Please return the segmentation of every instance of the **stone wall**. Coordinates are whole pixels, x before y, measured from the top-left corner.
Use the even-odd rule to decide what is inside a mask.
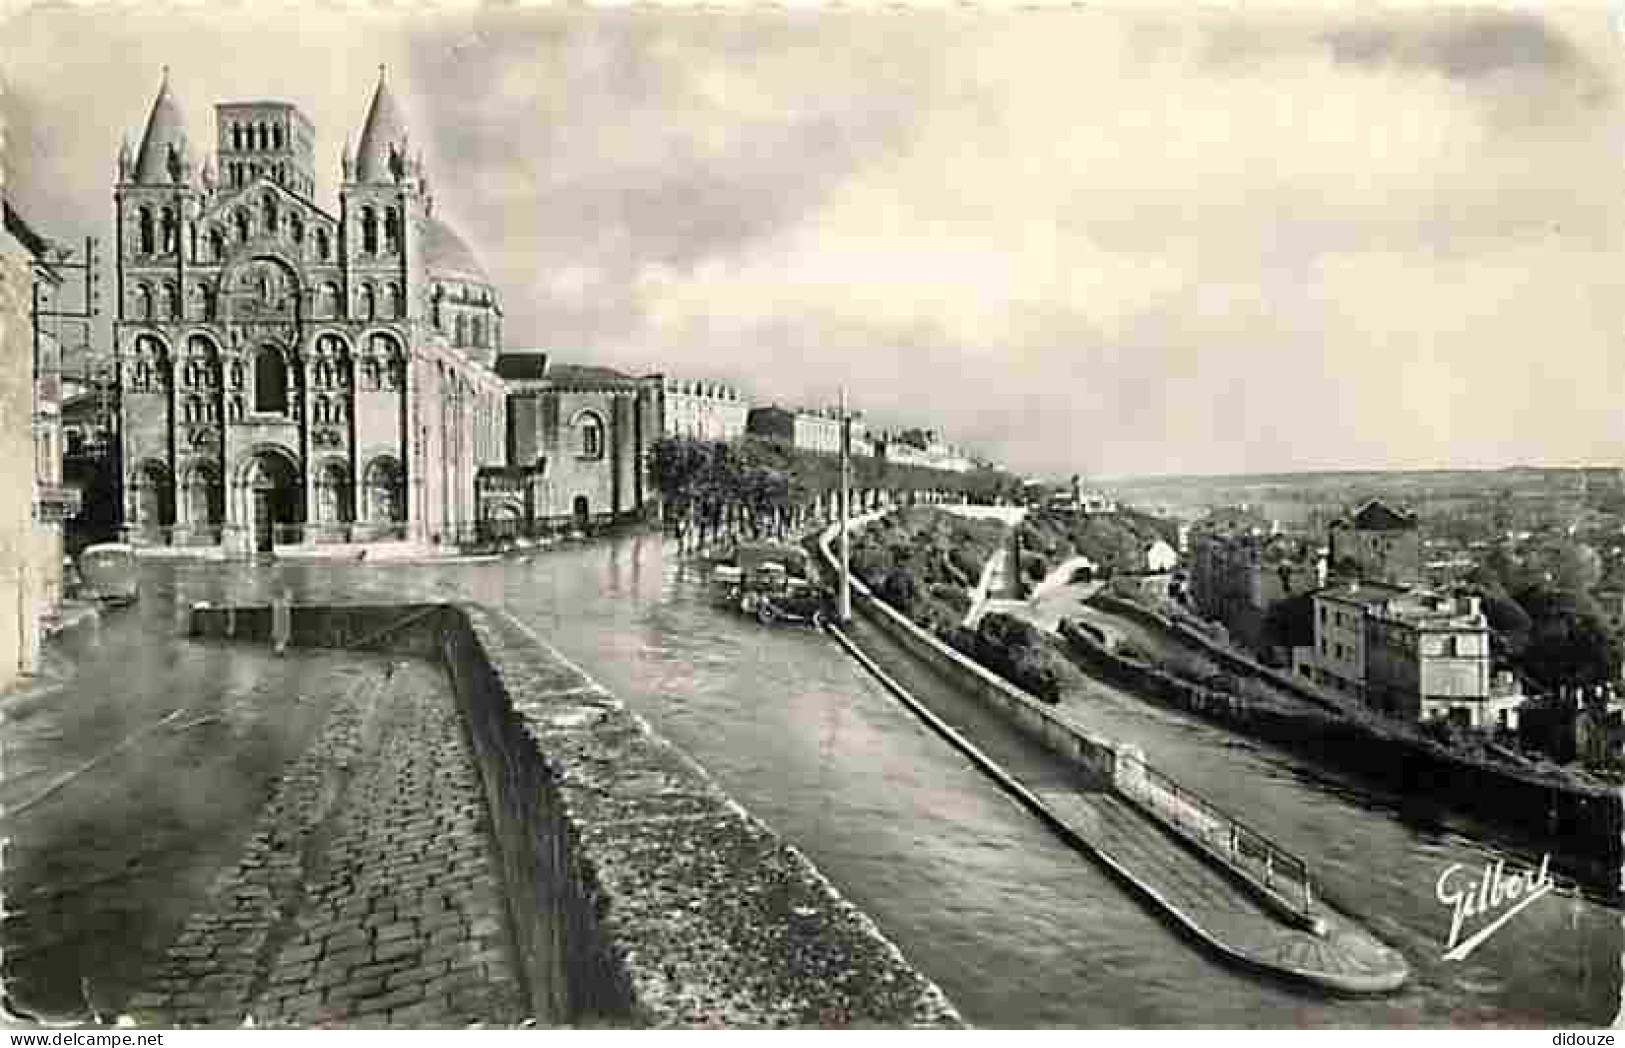
[[[43,578],[40,571],[41,548],[33,527],[35,449],[32,422],[34,411],[34,381],[30,311],[33,276],[31,254],[4,229],[0,227],[0,691],[11,685],[24,668],[31,672],[37,663],[40,640],[38,609]]]
[[[875,596],[863,582],[854,576],[851,581],[853,604],[905,648],[932,667],[963,684],[977,698],[1001,712],[1022,731],[1064,759],[1075,762],[1108,783],[1116,774],[1116,744],[1066,721],[1035,698],[936,639]],[[837,564],[828,544],[838,528],[832,525],[823,538],[820,548],[832,570]],[[853,523],[858,527],[884,514],[872,514]]]
[[[703,771],[521,622],[481,607],[409,606],[295,607],[291,616],[293,644],[353,645],[420,656],[434,649],[452,679],[484,785],[523,978],[534,1010],[575,1023],[647,1026],[958,1026],[961,1020],[941,990],[913,968],[868,917],[845,900],[809,861],[717,788]],[[272,630],[269,608],[193,608],[190,629],[197,636],[265,640]]]

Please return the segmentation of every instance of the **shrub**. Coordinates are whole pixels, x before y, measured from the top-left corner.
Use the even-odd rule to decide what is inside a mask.
[[[952,564],[956,568],[969,580],[966,584],[974,586],[980,582],[983,566],[965,546],[957,545],[949,552],[949,558]]]
[[[962,586],[943,584],[935,584],[930,589],[931,596],[937,601],[963,616],[971,608],[971,597]]]

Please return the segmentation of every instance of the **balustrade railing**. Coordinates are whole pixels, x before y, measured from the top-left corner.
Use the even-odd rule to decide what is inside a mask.
[[[1133,800],[1156,813],[1271,890],[1285,904],[1307,917],[1315,908],[1315,892],[1309,867],[1303,859],[1276,846],[1270,839],[1142,761],[1136,761],[1132,773],[1118,777],[1118,788]]]

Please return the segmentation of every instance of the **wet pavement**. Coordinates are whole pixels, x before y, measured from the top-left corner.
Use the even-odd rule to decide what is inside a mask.
[[[250,1015],[261,1025],[510,1023],[526,1017],[510,962],[498,883],[489,861],[483,798],[451,696],[437,667],[341,652],[291,651],[281,658],[258,646],[178,641],[167,607],[124,611],[52,649],[45,678],[4,698],[3,826],[5,834],[3,960],[10,1005],[20,1013],[59,1023],[130,1013],[145,1024],[235,1025]]]
[[[508,608],[705,765],[723,787],[797,846],[978,1024],[992,1026],[1573,1025],[1609,1022],[1620,1006],[1622,931],[1618,909],[1560,895],[1531,906],[1464,963],[1441,961],[1450,916],[1432,896],[1443,867],[1501,856],[1521,866],[1529,859],[1480,827],[1415,812],[1359,784],[1100,685],[1067,699],[1091,729],[1141,745],[1152,762],[1310,859],[1335,901],[1406,953],[1418,972],[1412,989],[1382,1002],[1329,999],[1230,971],[1202,955],[1016,806],[901,707],[828,639],[802,628],[764,628],[708,603],[701,571],[651,535],[491,564],[424,566],[148,564],[143,605],[105,621],[76,654],[110,688],[135,692],[84,711],[36,712],[37,749],[54,733],[92,732],[99,742],[73,745],[85,760],[186,700],[144,694],[143,681],[169,679],[177,696],[233,680],[237,689],[295,690],[327,655],[277,665],[237,648],[224,653],[171,642],[179,608],[192,601],[261,602],[285,587],[307,600],[476,600]],[[142,853],[141,839],[165,836],[148,828],[108,852],[56,857],[35,851],[19,897],[7,858],[8,900],[53,892],[59,901],[22,919],[54,928],[29,940],[34,951],[54,942],[50,1000],[71,998],[73,972],[112,969],[88,945],[147,941],[149,961],[178,933],[186,911],[181,901],[137,926],[107,918],[85,888],[65,894],[59,886],[101,877],[120,885],[121,864]],[[144,769],[154,811],[167,804],[220,869],[240,852],[273,769],[308,742],[314,727],[295,716],[260,724],[257,756],[224,763],[199,753],[200,770]],[[1066,781],[1054,761],[1013,739],[997,740],[1001,726],[944,688],[932,700],[1042,787]],[[223,777],[238,788],[206,800],[208,790],[162,791],[165,776]],[[32,776],[35,787],[75,761],[66,755]],[[112,823],[82,809],[73,818],[105,832]],[[28,782],[17,782],[7,799],[28,796]],[[28,815],[6,832],[23,838]],[[7,923],[7,942],[24,926]]]

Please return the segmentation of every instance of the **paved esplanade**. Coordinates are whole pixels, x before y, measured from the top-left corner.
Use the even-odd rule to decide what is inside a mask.
[[[824,637],[796,628],[765,628],[708,605],[701,570],[684,568],[658,539],[650,537],[541,553],[527,562],[435,568],[154,566],[145,606],[103,628],[104,644],[146,630],[174,632],[173,601],[262,602],[284,584],[311,600],[469,599],[506,606],[701,761],[730,793],[799,847],[951,996],[970,1022],[986,1025],[1578,1024],[1610,1021],[1619,1004],[1621,935],[1618,911],[1555,896],[1527,909],[1464,964],[1440,961],[1450,916],[1433,899],[1434,881],[1447,865],[1495,856],[1494,840],[1449,820],[1400,820],[1391,800],[1291,758],[1099,686],[1065,701],[1099,732],[1140,746],[1151,761],[1314,863],[1321,890],[1405,953],[1416,971],[1412,986],[1391,1000],[1339,1002],[1231,972],[1195,951],[1091,864],[1060,843],[915,720]],[[1038,789],[1067,788],[1071,774],[975,705],[939,688],[929,701],[992,755]],[[244,651],[217,671],[252,684],[269,666]]]

